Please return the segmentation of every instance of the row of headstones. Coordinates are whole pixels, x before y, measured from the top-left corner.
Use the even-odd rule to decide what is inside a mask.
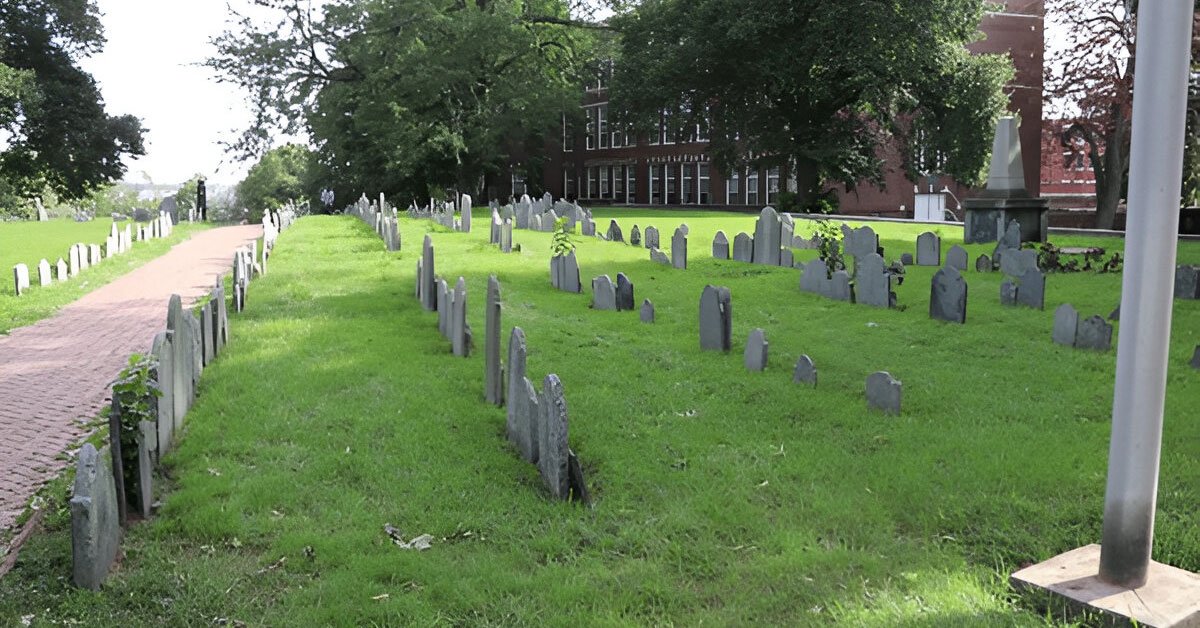
[[[517,229],[552,232],[558,218],[566,217],[568,230],[574,230],[576,224],[583,224],[582,234],[586,236],[595,235],[595,225],[590,212],[577,204],[563,200],[555,201],[550,193],[546,192],[541,198],[535,200],[524,194],[514,204],[501,206],[494,201],[489,204],[492,211],[501,215],[501,221],[511,219]]]
[[[681,224],[675,231],[672,237],[670,255],[660,250],[660,241],[659,232],[656,227],[648,226],[643,234],[635,223],[631,228],[629,244],[633,246],[643,246],[648,249],[651,261],[683,270],[687,269],[687,237],[689,233],[689,227],[685,224]],[[611,220],[607,231],[599,238],[612,242],[625,243],[624,233],[616,220]]]
[[[493,207],[491,210],[491,223],[489,239],[490,244],[497,245],[502,253],[511,253],[513,250],[513,230],[514,226],[512,217],[504,218],[501,213],[500,209]]]
[[[728,352],[732,349],[732,322],[731,291],[726,287],[707,285],[702,292],[699,304],[699,337],[701,350]],[[887,414],[898,415],[901,407],[902,383],[885,371],[872,373],[866,380],[865,395],[869,407],[880,410]],[[768,364],[769,346],[764,331],[757,327],[748,336],[743,356],[746,369],[755,372],[765,370]],[[809,356],[801,355],[793,369],[793,382],[817,386],[817,369]]]
[[[66,258],[60,258],[54,266],[46,259],[42,259],[37,265],[37,275],[40,286],[50,286],[56,278],[58,282],[64,282],[90,267],[98,264],[103,260],[128,252],[132,248],[133,240],[132,225],[127,225],[122,231],[114,222],[104,245],[76,243],[70,246]],[[31,273],[29,267],[22,262],[13,266],[14,292],[19,297],[31,288]],[[148,227],[138,226],[138,241],[144,241],[147,228],[154,233],[170,233],[170,218],[164,215],[152,221]]]
[[[122,530],[127,524],[130,510],[144,519],[151,517],[154,502],[153,469],[172,448],[187,413],[195,402],[201,373],[224,351],[229,339],[229,319],[223,278],[218,275],[213,289],[201,305],[198,315],[183,308],[181,296],[173,294],[169,301],[166,328],[154,336],[150,351],[154,365],[151,372],[152,384],[160,393],[145,400],[154,416],[153,421],[143,421],[136,427],[137,469],[126,474],[121,449],[122,409],[118,396],[114,393],[109,425],[109,443],[99,451],[90,443],[84,445],[78,456],[75,481],[70,506],[72,525],[73,582],[80,587],[98,591],[117,556]],[[254,248],[243,247],[235,253],[234,270],[235,306],[239,300],[244,307],[245,285],[254,269]],[[286,229],[294,220],[294,212],[285,211],[275,216],[272,223],[279,229]]]
[[[365,224],[373,229],[382,239],[388,251],[401,251],[401,241],[396,208],[388,205],[384,194],[380,193],[378,204],[373,203],[363,194],[357,202],[345,208],[343,213],[357,217]]]

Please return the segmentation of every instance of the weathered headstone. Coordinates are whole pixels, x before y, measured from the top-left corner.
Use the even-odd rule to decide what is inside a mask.
[[[865,393],[869,408],[879,410],[888,415],[899,415],[901,410],[902,392],[902,383],[894,378],[886,370],[871,374],[866,380]]]
[[[729,259],[729,242],[723,231],[718,231],[715,236],[712,245],[712,255],[714,259],[718,259],[725,260]]]
[[[99,590],[110,570],[118,551],[121,534],[118,519],[118,503],[114,479],[107,447],[98,452],[91,443],[85,443],[78,456],[72,497],[70,501],[73,569],[73,581],[76,586],[92,590]]]
[[[82,249],[77,244],[70,247],[68,256],[69,264],[69,272],[71,277],[77,276],[82,269],[83,259]]]
[[[700,300],[699,311],[699,325],[700,345],[702,350],[709,350],[727,352],[731,349],[731,293],[727,287],[719,287],[707,285],[703,290]]]
[[[650,248],[650,259],[654,262],[665,265],[671,265],[671,259],[663,252],[656,248]]]
[[[151,350],[157,365],[152,371],[151,376],[157,384],[161,394],[154,403],[157,431],[157,443],[156,450],[159,456],[165,455],[171,447],[174,431],[175,388],[173,367],[174,351],[170,337],[166,331],[159,333],[154,337]]]
[[[674,232],[672,239],[671,261],[674,268],[687,270],[687,235],[682,226]]]
[[[910,266],[914,265],[914,259],[911,253],[902,253],[900,260],[901,264],[905,266]]]
[[[470,349],[470,329],[467,323],[466,313],[467,309],[467,296],[465,279],[460,276],[455,287],[451,313],[450,332],[453,354],[458,357],[468,357]]]
[[[1186,265],[1179,265],[1176,270],[1175,279],[1174,298],[1179,299],[1200,299],[1200,266]]]
[[[852,302],[854,294],[851,288],[849,274],[843,270],[839,270],[834,272],[827,282],[823,285],[821,294],[826,297],[835,300]]]
[[[630,234],[630,244],[633,246],[639,246],[641,243],[641,233],[639,229],[638,225],[634,224],[632,228]]]
[[[503,374],[503,366],[501,362],[501,323],[502,305],[500,301],[500,284],[495,275],[489,276],[486,300],[485,377],[485,400],[497,406],[502,406],[504,401]]]
[[[1105,351],[1110,350],[1113,330],[1112,325],[1096,314],[1079,322],[1074,343],[1075,348]]]
[[[89,266],[93,266],[99,264],[102,260],[101,247],[97,244],[88,245],[89,259]]]
[[[619,225],[616,220],[611,220],[606,235],[606,239],[613,242],[619,242],[624,243],[623,233]]]
[[[1196,345],[1193,356],[1189,364],[1192,368],[1196,369],[1200,369],[1200,345]]]
[[[552,285],[560,290],[573,293],[578,293],[582,291],[581,283],[579,277],[579,269],[575,251],[571,251],[565,256],[555,256],[551,258]]]
[[[461,216],[460,231],[470,233],[472,224],[472,208],[473,198],[468,194],[462,194],[460,200],[460,210]]]
[[[966,271],[968,264],[968,254],[966,250],[958,245],[954,245],[948,252],[946,256],[946,265],[954,268],[960,271]]]
[[[854,260],[855,264],[855,274],[857,274],[857,264],[869,254],[881,254],[879,250],[879,238],[870,226],[863,226],[853,230],[847,225],[843,224],[841,228],[843,235],[843,246],[846,256]]]
[[[791,248],[782,248],[780,254],[780,266],[786,268],[793,268],[795,264],[794,254]]]
[[[169,300],[167,322],[167,330],[171,333],[174,399],[173,416],[176,429],[181,428],[183,420],[194,398],[193,381],[194,358],[192,354],[193,342],[190,336],[191,329],[184,320],[184,313],[180,296],[174,293]]]
[[[506,429],[508,437],[517,447],[526,462],[536,463],[538,442],[536,421],[531,421],[531,413],[536,417],[537,396],[525,375],[527,348],[525,335],[521,327],[514,327],[510,335],[508,350],[508,386],[507,390]]]
[[[602,275],[593,279],[592,283],[593,297],[593,309],[600,310],[617,310],[615,287],[608,275]]]
[[[1074,346],[1079,323],[1079,314],[1071,304],[1064,303],[1055,310],[1054,317],[1054,324],[1052,334],[1053,341],[1058,344],[1070,347]]]
[[[827,267],[824,261],[818,258],[809,261],[803,268],[800,280],[800,290],[806,292],[817,294],[821,294],[823,285],[828,281],[828,276]]]
[[[733,260],[741,262],[753,263],[754,241],[748,234],[741,232],[735,236],[733,246]]]
[[[538,467],[544,481],[552,496],[558,499],[569,499],[569,479],[568,414],[562,385],[557,375],[549,373],[544,380],[542,397],[540,401],[542,421],[538,429],[539,442],[538,451]]]
[[[205,302],[202,306],[200,318],[201,342],[202,345],[201,354],[204,366],[210,365],[215,356],[214,347],[212,307],[211,302]]]
[[[56,278],[59,282],[66,281],[69,277],[69,271],[67,263],[60,257],[56,265]]]
[[[50,263],[46,259],[42,259],[38,265],[38,277],[40,286],[50,286],[53,280]]]
[[[635,300],[634,293],[634,285],[624,273],[618,273],[616,283],[616,292],[615,296],[616,300],[615,304],[618,311],[630,310],[634,309]]]
[[[931,281],[931,291],[929,311],[930,318],[964,325],[966,319],[967,307],[968,286],[964,278],[957,268],[947,265],[935,273]]]
[[[779,266],[779,253],[781,246],[782,227],[779,215],[773,208],[768,206],[762,209],[756,223],[754,236],[753,259],[754,263],[776,266]]]
[[[437,307],[437,288],[435,270],[434,248],[430,236],[426,235],[423,242],[423,247],[421,267],[422,276],[422,305],[426,311],[434,311]]]
[[[660,237],[659,232],[655,226],[647,226],[644,232],[644,244],[647,249],[661,248],[660,243]]]
[[[147,421],[140,421],[137,441],[138,451],[138,491],[136,505],[143,519],[148,519],[152,512],[154,500],[153,493],[153,469],[155,454],[154,449],[157,437],[154,423]]]
[[[873,253],[859,258],[855,290],[855,296],[858,303],[885,308],[892,307],[895,303],[895,295],[891,289],[892,275],[886,271],[885,263],[882,257],[877,254]]]
[[[18,297],[30,288],[30,283],[29,270],[27,265],[23,263],[19,263],[14,266],[14,283],[15,293]]]
[[[976,260],[975,265],[975,270],[978,272],[992,272],[993,268],[992,260],[985,254],[981,254]]]
[[[801,355],[797,361],[794,370],[792,383],[805,383],[814,386],[817,384],[818,374],[814,364],[810,357],[806,355]]]
[[[1002,234],[999,238],[993,252],[992,259],[994,264],[998,265],[1002,264],[1003,257],[1009,250],[1021,250],[1021,233],[1020,226],[1015,219],[1008,223],[1007,227],[1002,230]],[[996,230],[1000,231],[999,226]]]
[[[655,323],[655,308],[653,304],[649,299],[645,299],[640,309],[640,321],[643,323]]]
[[[746,369],[753,372],[760,372],[765,370],[768,360],[768,354],[769,344],[765,338],[765,332],[760,328],[756,328],[749,334],[744,352],[744,361]]]
[[[935,234],[931,232],[924,232],[918,236],[916,244],[916,265],[921,266],[941,266],[941,245],[940,238]]]
[[[436,304],[438,331],[445,338],[449,339],[449,321],[452,295],[445,280],[439,278],[437,281]]]

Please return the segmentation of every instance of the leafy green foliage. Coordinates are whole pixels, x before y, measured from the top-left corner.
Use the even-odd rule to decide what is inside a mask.
[[[152,373],[158,366],[156,359],[152,356],[134,353],[130,357],[127,365],[110,384],[114,402],[120,407],[120,441],[124,483],[128,490],[136,488],[140,490],[138,455],[139,450],[138,443],[141,433],[140,424],[143,420],[153,422],[156,418],[155,403],[162,393],[157,383],[152,377]],[[127,494],[126,498],[129,504],[139,503],[137,494]]]
[[[568,225],[568,219],[565,217],[558,217],[555,222],[551,245],[552,254],[554,257],[567,255],[577,248]]]
[[[844,235],[840,228],[840,223],[825,219],[816,219],[814,223],[814,233],[818,238],[818,257],[825,263],[827,273],[831,276],[834,271],[846,269],[842,248]]]
[[[709,125],[710,153],[718,170],[729,172],[748,163],[759,166],[792,165],[803,205],[807,205],[827,180],[852,187],[863,180],[878,184],[883,180],[879,148],[892,138],[920,134],[928,147],[946,153],[938,167],[965,182],[978,181],[990,150],[992,123],[1006,102],[1000,90],[1012,69],[1006,57],[969,55],[963,46],[977,38],[984,0],[905,0],[893,2],[795,2],[791,0],[660,0],[644,3],[613,19],[621,34],[611,94],[614,119],[642,130],[654,129],[665,111],[668,125],[686,137],[696,125]]]
[[[237,187],[238,202],[249,211],[249,220],[259,221],[265,212],[278,209],[288,202],[300,202],[306,198],[315,201],[319,191],[315,189],[316,183],[314,174],[319,170],[315,153],[300,145],[290,144],[269,150],[249,171],[246,177]]]
[[[1099,273],[1117,273],[1122,271],[1124,258],[1120,250],[1106,255],[1106,249],[1099,247],[1084,247],[1077,251],[1065,251],[1060,247],[1051,242],[1042,243],[1028,243],[1024,246],[1035,249],[1038,254],[1038,267],[1044,271],[1051,272],[1080,272],[1091,271]]]

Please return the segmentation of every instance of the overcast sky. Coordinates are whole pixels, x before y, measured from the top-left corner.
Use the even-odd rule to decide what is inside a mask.
[[[225,29],[226,3],[222,0],[98,0],[108,41],[102,53],[83,61],[81,66],[98,80],[109,114],[132,114],[142,119],[145,129],[147,155],[137,160],[127,160],[126,182],[179,183],[200,172],[216,183],[231,184],[240,181],[250,164],[231,162],[217,142],[230,139],[251,120],[246,95],[229,86],[215,83],[211,69],[193,66],[211,54],[209,39]],[[247,4],[246,0],[230,0],[236,8]]]

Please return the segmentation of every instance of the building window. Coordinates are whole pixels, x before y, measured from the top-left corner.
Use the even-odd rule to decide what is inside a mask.
[[[740,177],[739,173],[735,172],[727,179],[726,186],[727,195],[726,204],[733,205],[740,204],[740,196],[739,189]]]
[[[585,108],[586,120],[585,135],[586,133],[586,150],[594,150],[596,147],[594,134],[595,135],[596,130],[595,119],[595,112],[594,108]]]
[[[756,206],[759,202],[759,175],[757,169],[752,168],[748,171],[746,183],[746,205]]]
[[[636,202],[636,165],[630,165],[627,170],[626,195],[626,203],[632,203]]]
[[[576,181],[569,168],[564,168],[563,172],[564,190],[563,199],[573,199],[576,195],[577,192],[576,187]]]
[[[650,202],[653,204],[663,204],[664,165],[660,164],[658,165],[651,165],[649,168]]]
[[[562,148],[563,152],[572,152],[574,143],[574,134],[572,126],[569,122],[565,112],[562,116]]]
[[[767,197],[766,204],[773,205],[776,201],[779,189],[780,173],[779,167],[773,167],[767,171]]]
[[[608,198],[610,189],[609,180],[611,170],[611,166],[601,166],[599,170],[600,189],[599,194],[600,198]]]
[[[588,185],[587,198],[592,199],[597,198],[599,190],[598,172],[599,168],[594,166],[587,168],[588,174]]]
[[[691,204],[695,202],[695,164],[689,163],[681,164],[681,177],[682,181],[681,188],[681,203],[686,204]]]
[[[598,142],[601,149],[609,147],[611,138],[608,124],[607,113],[608,107],[606,104],[596,107],[597,117],[598,122],[597,127],[599,135]]]
[[[625,185],[626,177],[625,172],[628,166],[615,166],[613,169],[613,199],[618,202],[623,202],[625,199]]]
[[[710,166],[707,162],[698,164],[699,180],[699,204],[708,204],[711,202],[710,177]]]
[[[669,204],[678,204],[679,201],[678,190],[679,177],[680,173],[679,168],[672,164],[668,165],[664,165],[666,183],[665,188],[665,201]]]

